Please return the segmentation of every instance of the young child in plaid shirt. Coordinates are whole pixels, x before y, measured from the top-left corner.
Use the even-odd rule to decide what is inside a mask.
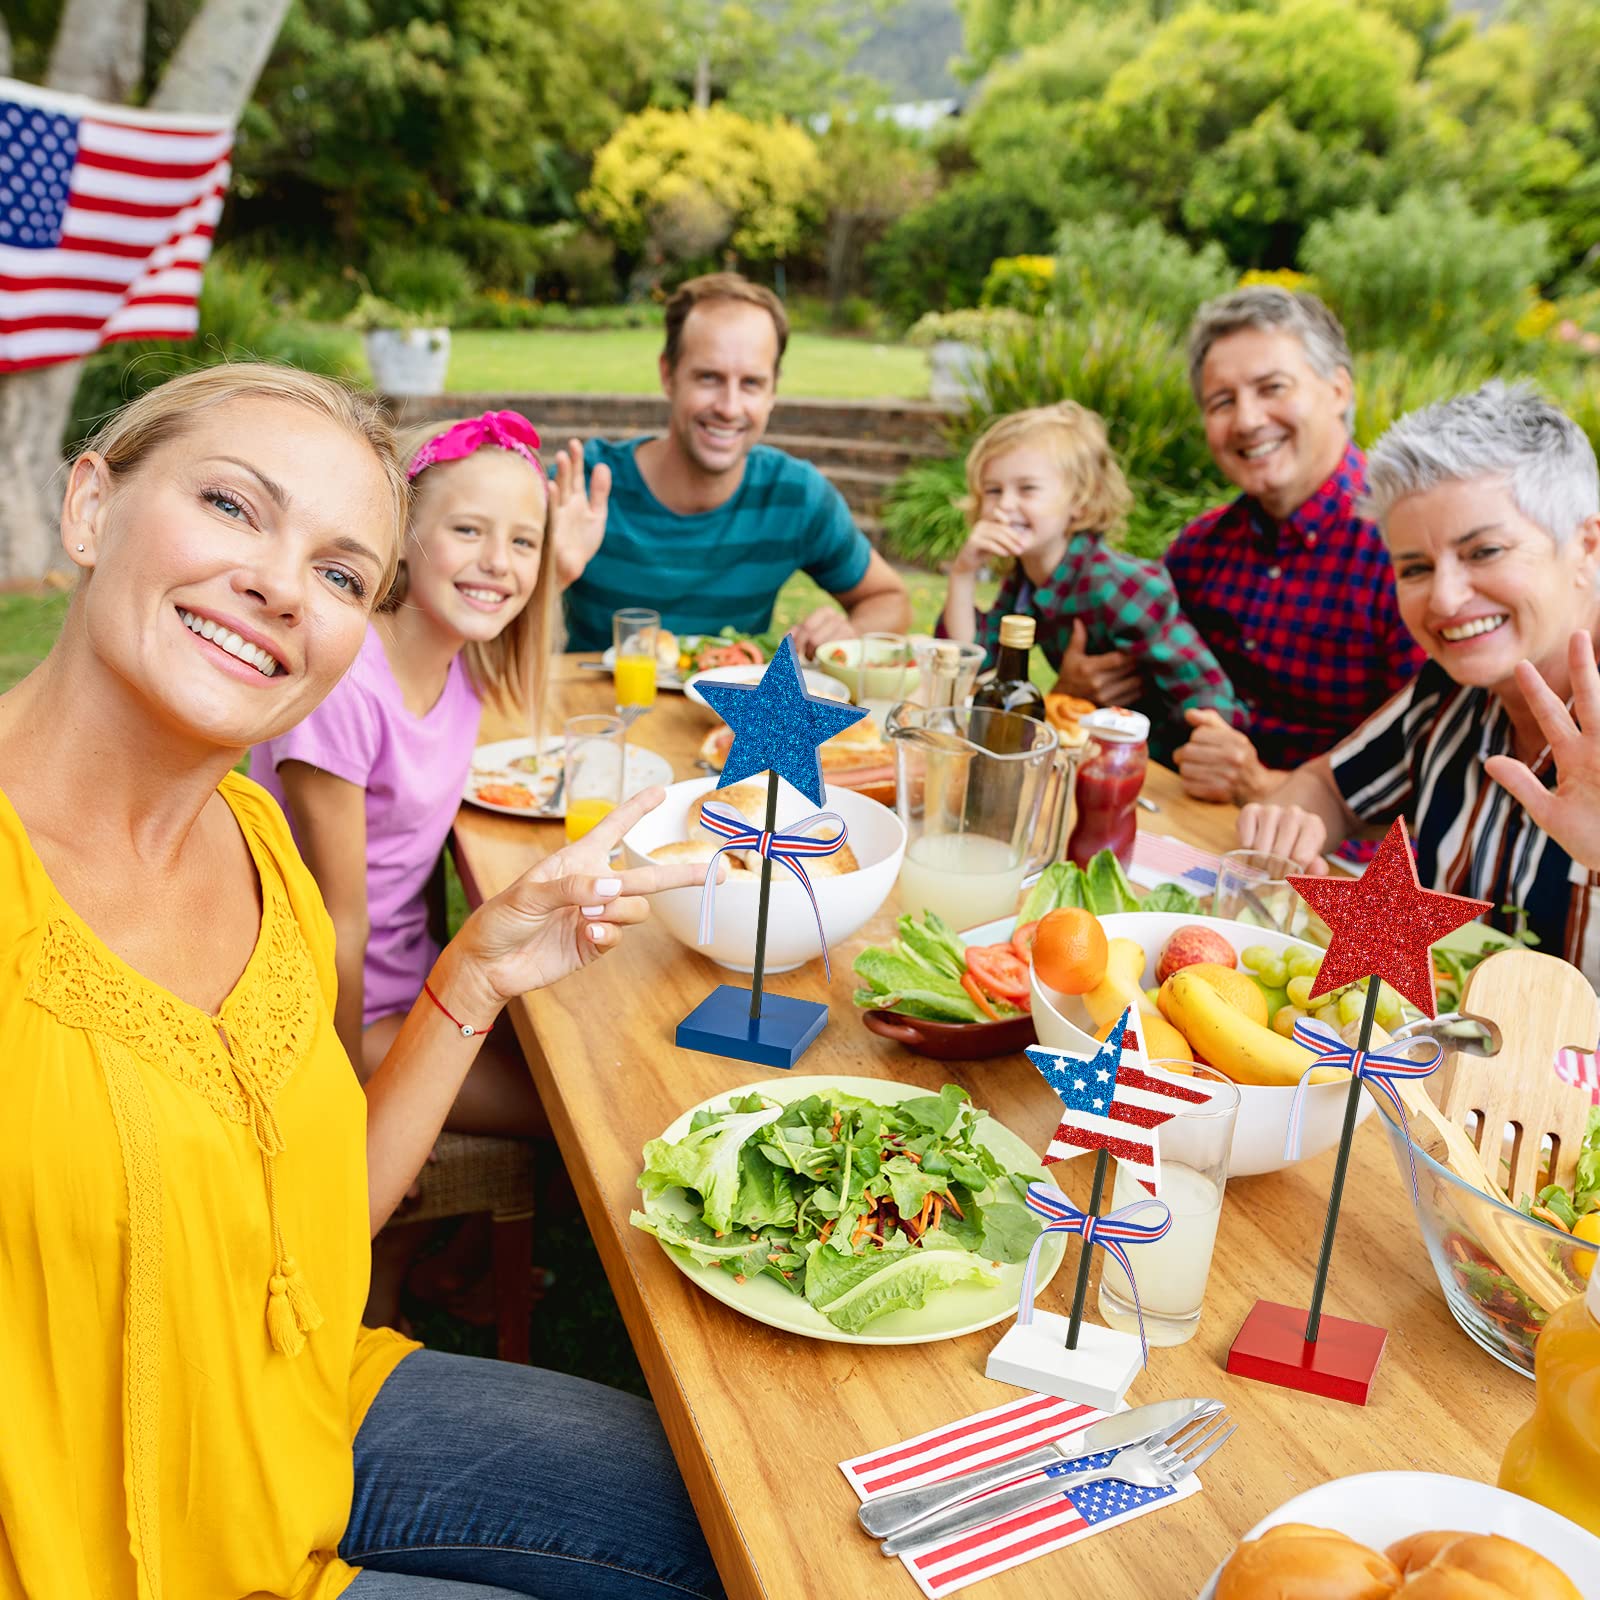
[[[1094,653],[1117,650],[1131,658],[1128,706],[1149,716],[1151,756],[1169,763],[1174,749],[1189,738],[1184,711],[1209,706],[1238,729],[1247,725],[1247,713],[1219,664],[1181,610],[1164,566],[1111,549],[1105,543],[1132,505],[1130,490],[1109,448],[1102,419],[1073,401],[999,418],[975,443],[966,462],[970,535],[952,565],[940,632],[955,640],[979,642],[993,656],[1001,617],[1024,612],[1037,618],[1036,639],[1055,670],[1072,644]],[[992,610],[979,614],[974,603],[977,575],[984,563],[998,559],[1012,562]]]

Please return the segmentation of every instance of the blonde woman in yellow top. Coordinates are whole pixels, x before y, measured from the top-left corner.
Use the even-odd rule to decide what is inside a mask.
[[[603,954],[647,909],[643,894],[690,881],[693,868],[611,874],[606,849],[659,795],[642,797],[476,912],[442,955],[388,1056],[363,1089],[335,1036],[332,926],[275,804],[232,769],[248,747],[279,734],[315,707],[352,662],[397,561],[406,490],[389,429],[371,403],[327,381],[267,366],[233,366],[178,378],[126,407],[69,469],[62,514],[62,544],[81,576],[55,649],[0,705],[0,1595],[45,1600],[227,1600],[250,1596],[415,1600],[714,1595],[721,1591],[653,1412],[634,1398],[550,1373],[422,1351],[394,1334],[360,1329],[371,1240],[419,1169],[488,1027],[509,996],[546,984]]]

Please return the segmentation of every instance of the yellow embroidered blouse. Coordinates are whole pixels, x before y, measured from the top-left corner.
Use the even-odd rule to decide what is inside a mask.
[[[255,951],[216,1018],[148,982],[113,954],[57,894],[3,793],[0,807],[0,1595],[105,1600],[228,1600],[245,1595],[329,1600],[355,1577],[335,1554],[352,1502],[352,1436],[383,1381],[413,1343],[359,1327],[370,1263],[363,1094],[333,1027],[334,939],[319,893],[274,802],[250,780],[230,774],[221,791],[247,839],[261,884],[262,920]]]

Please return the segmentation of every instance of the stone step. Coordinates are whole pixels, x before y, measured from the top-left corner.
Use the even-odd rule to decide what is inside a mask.
[[[875,518],[880,514],[883,497],[899,476],[899,472],[885,472],[846,466],[832,466],[824,469],[824,475],[841,494],[853,514],[869,514]]]
[[[515,409],[530,417],[543,435],[625,437],[631,433],[658,431],[666,425],[667,405],[664,395],[562,394],[529,392],[490,394],[451,393],[439,396],[393,398],[389,403],[403,424],[476,414],[488,409]],[[838,400],[779,397],[768,432],[791,437],[900,444],[922,453],[943,454],[945,430],[957,414],[928,402],[897,400]]]
[[[824,470],[834,467],[855,467],[898,475],[915,462],[944,455],[948,447],[938,444],[776,432],[769,430],[762,439],[764,443],[811,462]]]

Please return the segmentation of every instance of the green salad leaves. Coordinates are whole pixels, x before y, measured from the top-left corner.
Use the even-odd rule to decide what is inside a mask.
[[[806,1300],[839,1329],[853,1334],[891,1311],[921,1308],[932,1293],[960,1283],[994,1286],[999,1264],[1025,1261],[1041,1224],[1023,1203],[1030,1176],[1009,1171],[977,1135],[988,1114],[972,1106],[965,1091],[947,1083],[939,1094],[883,1105],[829,1088],[786,1105],[759,1094],[740,1095],[726,1109],[697,1112],[683,1138],[649,1142],[639,1183],[647,1199],[629,1221],[699,1264],[728,1272],[739,1282],[764,1274]],[[691,1214],[684,1216],[661,1199],[668,1190],[682,1190]]]

